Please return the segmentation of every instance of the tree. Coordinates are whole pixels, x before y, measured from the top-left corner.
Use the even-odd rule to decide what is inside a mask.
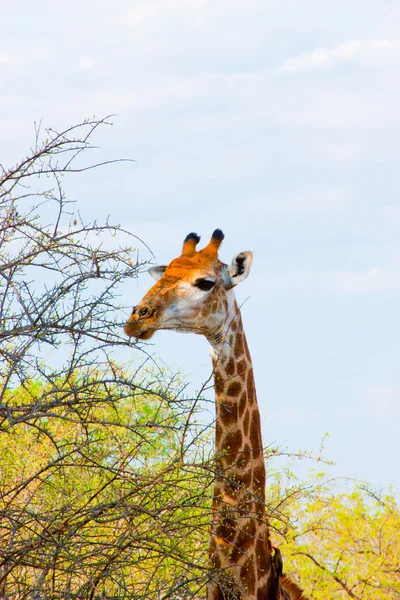
[[[270,501],[275,507],[275,515],[276,543],[281,546],[285,556],[285,569],[299,574],[302,587],[308,590],[316,600],[332,599],[381,600],[398,600],[400,593],[400,542],[398,534],[400,526],[400,510],[392,492],[378,493],[367,484],[351,484],[348,492],[341,481],[342,490],[338,490],[339,482],[328,482],[320,475],[319,480],[301,487],[298,483],[287,489],[282,485],[281,477],[277,477],[276,485],[270,489]]]
[[[75,369],[90,364],[94,357],[100,356],[108,364],[107,351],[119,345],[128,345],[117,322],[121,317],[121,308],[116,301],[116,290],[124,279],[137,277],[145,263],[137,261],[131,263],[136,251],[131,247],[119,247],[113,242],[122,232],[121,227],[108,223],[85,223],[71,202],[67,200],[60,179],[70,172],[81,172],[101,165],[77,168],[74,165],[81,153],[92,148],[91,137],[96,129],[107,121],[86,121],[59,133],[49,129],[43,142],[37,133],[36,143],[31,155],[9,170],[3,169],[0,179],[0,295],[1,325],[0,332],[2,368],[2,389],[1,402],[8,387],[38,374],[48,381],[71,376]],[[31,418],[47,408],[42,402],[40,407],[29,408],[0,406],[0,415],[9,422]],[[62,348],[61,359],[64,363],[64,370],[52,371],[57,358],[57,348]],[[49,349],[53,350],[49,368],[44,359]],[[123,232],[133,241],[139,241],[131,233]],[[65,361],[66,348],[69,352],[69,361]]]
[[[115,357],[116,349],[130,345],[121,328],[126,316],[118,301],[118,287],[127,279],[135,278],[146,266],[132,246],[120,247],[117,240],[127,236],[135,246],[141,241],[112,223],[86,222],[65,195],[61,177],[101,165],[76,167],[79,155],[92,148],[91,137],[104,120],[90,120],[60,132],[48,129],[43,141],[38,131],[32,154],[10,169],[1,168],[0,187],[0,448],[1,467],[0,488],[0,595],[4,598],[132,598],[171,597],[182,589],[200,590],[206,578],[206,559],[202,540],[207,541],[209,502],[208,486],[213,473],[208,454],[196,445],[198,431],[206,428],[196,423],[198,399],[185,399],[178,378],[155,365],[150,370],[146,353],[138,364],[123,368]]]
[[[75,389],[74,407],[56,406],[50,418],[18,423],[0,436],[0,452],[3,467],[0,486],[1,508],[0,542],[2,559],[2,597],[31,598],[34,593],[39,597],[63,598],[124,597],[147,598],[164,597],[179,575],[195,590],[203,587],[206,568],[205,554],[209,515],[208,481],[204,474],[204,456],[197,463],[195,453],[189,452],[182,463],[182,434],[190,409],[170,392],[169,399],[156,394],[149,383],[143,390],[137,387],[127,397],[121,397],[120,383],[103,384],[95,373],[92,381],[88,380],[84,391],[77,380],[59,387],[59,394],[64,397]],[[41,398],[47,395],[48,385],[35,382],[13,390],[13,401],[23,405],[26,401],[24,396]]]

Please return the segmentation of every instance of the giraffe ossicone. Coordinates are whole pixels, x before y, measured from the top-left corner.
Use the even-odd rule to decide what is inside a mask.
[[[150,267],[149,272],[156,282],[135,307],[124,328],[125,334],[144,340],[149,339],[157,330],[171,330],[205,335],[211,345],[216,402],[215,451],[216,470],[213,499],[210,550],[211,575],[207,588],[207,600],[278,600],[286,597],[295,600],[306,600],[301,590],[295,595],[292,586],[290,594],[284,591],[286,578],[292,584],[290,579],[278,572],[272,557],[272,550],[265,513],[265,467],[259,411],[256,396],[252,363],[243,328],[241,316],[233,288],[247,277],[251,269],[253,254],[248,250],[235,256],[229,266],[219,260],[218,251],[225,236],[220,229],[216,229],[207,245],[201,250],[196,250],[201,238],[195,233],[188,234],[183,243],[181,254],[166,266]]]

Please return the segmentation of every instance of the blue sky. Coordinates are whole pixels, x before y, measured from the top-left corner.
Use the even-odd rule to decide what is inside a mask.
[[[23,1],[5,6],[0,23],[0,163],[10,165],[27,154],[34,138],[34,120],[59,129],[88,117],[115,114],[114,127],[98,132],[95,160],[127,156],[137,161],[82,174],[66,182],[69,196],[78,200],[83,214],[89,219],[110,217],[146,241],[161,264],[175,257],[187,232],[196,231],[206,240],[216,227],[227,234],[220,257],[227,262],[239,251],[250,249],[256,254],[252,275],[237,289],[256,372],[265,443],[288,444],[290,448],[316,449],[327,431],[326,455],[337,463],[333,473],[367,478],[377,486],[393,484],[400,491],[400,377],[399,373],[400,227],[399,179],[400,165],[400,8],[397,1],[251,0],[163,0],[34,4]],[[180,365],[197,387],[210,371],[207,343],[198,337],[161,332],[149,349],[172,366]],[[123,291],[123,303],[133,305],[152,282],[147,276]]]

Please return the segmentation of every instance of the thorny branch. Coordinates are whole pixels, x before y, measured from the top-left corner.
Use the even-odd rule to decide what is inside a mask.
[[[61,131],[36,129],[36,143],[29,156],[10,169],[0,168],[0,598],[153,598],[175,587],[176,573],[193,569],[190,596],[203,587],[206,576],[204,542],[208,525],[210,475],[194,459],[185,466],[179,444],[189,445],[199,426],[187,420],[196,413],[176,377],[153,364],[151,370],[145,351],[139,364],[122,369],[115,357],[116,350],[132,346],[121,329],[127,313],[119,301],[120,285],[137,277],[146,267],[146,262],[138,259],[137,245],[145,243],[116,224],[84,221],[74,204],[67,200],[60,176],[121,162],[113,160],[87,166],[77,162],[83,152],[93,149],[92,136],[99,126],[108,124],[108,119],[90,120]],[[187,553],[183,541],[190,538],[199,545],[196,552]],[[128,239],[128,246],[119,246],[118,239]]]

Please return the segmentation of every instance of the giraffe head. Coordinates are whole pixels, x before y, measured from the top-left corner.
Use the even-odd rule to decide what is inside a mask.
[[[168,266],[158,266],[150,268],[149,273],[157,282],[134,308],[124,328],[125,334],[141,339],[148,339],[158,330],[173,330],[187,333],[191,332],[204,335],[211,341],[221,339],[226,322],[233,317],[234,297],[232,288],[245,279],[251,270],[252,252],[242,252],[234,257],[229,267],[218,259],[218,250],[224,238],[223,232],[218,229],[213,232],[209,245],[197,252],[196,247],[201,238],[195,233],[188,234],[184,241],[181,255],[170,262]]]

